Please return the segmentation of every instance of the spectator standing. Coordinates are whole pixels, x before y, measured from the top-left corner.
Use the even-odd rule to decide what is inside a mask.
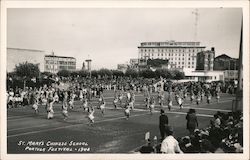
[[[193,135],[194,134],[194,130],[198,127],[198,122],[195,109],[189,109],[189,111],[186,116],[187,124],[187,128],[189,131],[190,135]]]
[[[163,109],[161,109],[160,114],[161,114],[159,118],[159,127],[161,136],[161,140],[164,140],[165,136],[165,132],[166,128],[168,125],[168,117],[165,113]]]

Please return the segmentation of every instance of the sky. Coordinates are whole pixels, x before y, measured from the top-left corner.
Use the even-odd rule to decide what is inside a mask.
[[[195,8],[99,8],[60,9],[58,8],[51,9],[45,8],[40,9],[24,8],[9,8],[7,11],[7,47],[18,48],[43,50],[50,54],[53,50],[55,55],[76,57],[77,63],[77,68],[81,68],[83,62],[87,59],[92,59],[92,69],[98,69],[105,68],[112,69],[116,69],[118,64],[128,63],[130,58],[138,58],[138,47],[141,42],[154,41],[160,42],[169,40],[182,41],[199,41],[208,50],[215,46],[215,56],[226,54],[234,58],[239,58],[239,49],[240,33],[242,10],[238,8],[198,8],[198,20],[196,25],[196,18],[194,14]]]

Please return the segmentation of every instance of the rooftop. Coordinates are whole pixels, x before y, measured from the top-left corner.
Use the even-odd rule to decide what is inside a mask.
[[[45,55],[45,57],[52,57],[61,58],[65,58],[76,59],[73,57],[61,56],[51,55]]]
[[[223,59],[233,59],[231,57],[225,54],[221,54],[223,55],[220,55],[214,58],[218,59],[222,58]]]
[[[194,42],[190,41],[186,42],[178,42],[171,40],[173,41],[154,42],[143,42],[139,44],[141,45],[137,48],[146,47],[204,47],[205,49],[205,46],[201,46],[200,43],[201,42]]]

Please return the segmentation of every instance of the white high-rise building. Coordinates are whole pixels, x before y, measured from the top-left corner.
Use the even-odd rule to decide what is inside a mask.
[[[166,41],[164,42],[142,42],[139,47],[138,45],[139,53],[139,59],[168,59],[169,61],[170,68],[182,69],[183,68],[189,68],[193,70],[195,70],[196,66],[196,59],[197,53],[203,51],[206,47],[200,45],[200,42],[180,42],[170,41]]]

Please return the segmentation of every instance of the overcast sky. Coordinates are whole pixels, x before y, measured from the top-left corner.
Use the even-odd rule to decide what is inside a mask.
[[[7,47],[44,50],[48,52],[54,51],[55,55],[72,56],[77,59],[77,68],[81,68],[82,62],[88,58],[93,59],[92,68],[95,69],[105,68],[116,69],[118,63],[124,63],[128,62],[130,58],[138,58],[138,47],[140,42],[151,41],[164,41],[168,40],[183,41],[192,41],[196,40],[209,49],[215,46],[216,55],[225,54],[238,59],[239,54],[239,44],[242,10],[238,9],[221,8],[215,9],[198,9],[197,37],[195,37],[195,16],[192,12],[196,9],[149,9],[144,8],[132,9],[80,9],[8,9],[7,14]]]

